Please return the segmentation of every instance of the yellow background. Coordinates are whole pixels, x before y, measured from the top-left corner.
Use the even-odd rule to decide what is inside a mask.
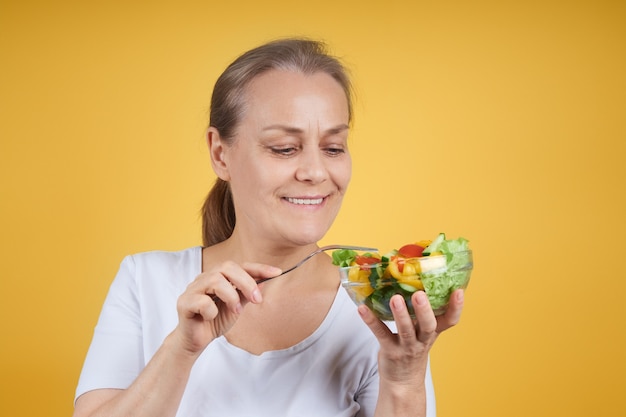
[[[200,243],[198,211],[213,179],[203,138],[211,89],[218,74],[240,52],[275,37],[302,35],[325,39],[353,70],[358,97],[351,145],[355,163],[352,187],[339,218],[324,243],[376,245],[385,250],[444,231],[450,237],[467,236],[475,252],[476,266],[466,298],[466,310],[459,326],[441,337],[431,354],[440,416],[626,416],[626,266],[626,9],[624,1],[345,1],[124,1],[110,2],[0,0],[0,261],[0,416],[70,416],[73,392],[103,299],[124,254],[155,249],[180,249]]]

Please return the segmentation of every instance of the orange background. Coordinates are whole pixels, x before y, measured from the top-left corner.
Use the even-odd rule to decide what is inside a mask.
[[[289,1],[115,1],[105,2],[0,0],[0,252],[2,259],[0,302],[0,416],[69,416],[72,411],[73,392],[102,302],[124,254],[155,249],[180,249],[200,243],[198,210],[214,178],[203,139],[211,88],[217,76],[237,54],[266,40],[293,34],[325,39],[352,69],[358,92],[355,125],[351,140],[354,163],[353,182],[342,212],[323,243],[375,245],[386,250],[442,232],[470,239],[476,263],[461,324],[440,338],[431,354],[440,416],[626,416],[625,246],[626,226],[626,4],[622,1],[396,1],[374,2],[322,0],[299,5]]]

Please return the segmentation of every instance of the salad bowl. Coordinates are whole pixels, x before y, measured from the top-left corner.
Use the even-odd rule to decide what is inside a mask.
[[[396,294],[402,295],[405,300],[411,317],[415,318],[414,310],[411,301],[412,294],[420,290],[425,291],[435,315],[441,315],[446,311],[451,293],[457,289],[467,289],[473,267],[473,257],[471,249],[457,251],[444,253],[439,252],[429,253],[428,256],[406,257],[394,254],[379,257],[374,254],[356,255],[349,265],[339,265],[341,284],[356,305],[366,304],[378,318],[385,321],[390,321],[394,320],[389,304],[390,298]]]

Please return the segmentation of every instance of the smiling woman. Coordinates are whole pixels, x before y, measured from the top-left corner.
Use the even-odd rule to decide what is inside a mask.
[[[251,108],[250,100],[255,100],[254,86],[248,86],[256,77],[262,75],[270,69],[282,70],[286,72],[292,71],[292,75],[301,74],[331,77],[343,91],[343,95],[338,99],[340,104],[344,106],[343,112],[347,111],[346,121],[336,128],[347,133],[348,126],[352,118],[352,87],[347,72],[338,60],[328,55],[323,44],[318,42],[303,42],[277,41],[263,48],[257,48],[247,52],[229,66],[216,82],[211,101],[210,124],[213,130],[209,135],[209,140],[214,133],[219,134],[220,141],[228,144],[234,140],[238,123],[246,109]],[[206,246],[220,242],[229,237],[235,224],[235,212],[229,182],[218,178],[203,207],[203,241]],[[270,141],[273,136],[303,134],[299,127],[281,123],[288,119],[278,119],[279,123],[259,126],[266,137],[268,147],[276,152],[285,153],[284,148],[279,151],[275,144],[272,149]],[[273,90],[261,92],[280,104],[281,100],[275,94],[285,93],[281,80],[277,80],[279,85],[273,86]],[[264,108],[269,109],[268,103],[260,103]],[[256,88],[261,88],[263,84],[256,82]],[[316,99],[314,93],[308,100]],[[286,111],[298,111],[294,108]],[[342,133],[332,131],[328,133]]]
[[[317,255],[284,278],[261,283],[315,250],[337,216],[351,177],[351,159],[347,144],[352,108],[349,78],[339,61],[327,53],[322,43],[302,39],[287,39],[266,44],[244,54],[228,67],[215,85],[207,141],[214,171],[219,177],[204,206],[204,245],[177,252],[152,252],[126,257],[105,302],[77,388],[75,416],[274,416],[278,415],[317,416],[435,416],[428,354],[439,333],[458,323],[462,307],[462,290],[456,291],[445,314],[435,317],[424,293],[418,290],[410,300],[416,319],[412,320],[402,295],[393,296],[390,303],[398,334],[394,333],[365,306],[356,307],[340,287],[339,273],[328,255]]]
[[[217,128],[210,126],[208,138],[214,169],[221,180],[229,183],[233,194],[239,196],[234,201],[238,232],[246,236],[252,233],[252,229],[263,228],[265,237],[274,234],[283,242],[296,241],[302,245],[314,243],[322,238],[337,215],[350,178],[351,164],[347,147],[348,119],[346,96],[338,83],[325,73],[305,74],[288,70],[270,70],[250,82],[245,94],[246,111],[233,136],[225,140]],[[208,224],[204,230],[213,230]]]

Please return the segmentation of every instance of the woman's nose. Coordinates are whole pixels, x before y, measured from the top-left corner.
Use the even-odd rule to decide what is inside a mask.
[[[322,153],[320,149],[316,148],[312,149],[306,149],[300,154],[299,163],[296,173],[297,180],[315,183],[323,182],[329,176],[324,162]]]

